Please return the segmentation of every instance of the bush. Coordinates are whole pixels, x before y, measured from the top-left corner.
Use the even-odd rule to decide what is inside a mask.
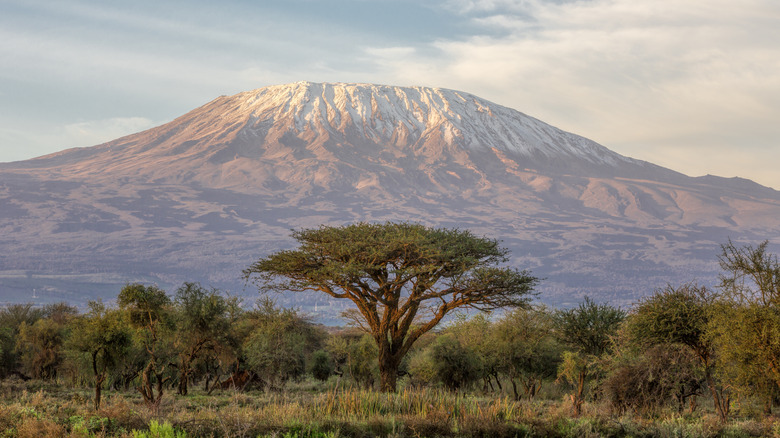
[[[602,383],[600,387],[603,395],[617,413],[621,414],[630,409],[639,412],[645,412],[658,409],[673,401],[676,402],[678,410],[682,411],[687,398],[699,395],[702,389],[703,377],[696,366],[696,359],[690,350],[682,346],[668,345],[658,345],[651,348],[638,358],[616,366]]]
[[[415,386],[428,386],[436,382],[437,378],[436,364],[431,356],[430,350],[424,350],[418,352],[412,356],[409,361],[409,367],[408,371],[410,375],[410,383]]]
[[[440,337],[431,347],[431,357],[435,367],[434,369],[438,380],[448,389],[455,390],[469,385],[480,377],[480,365],[479,360],[474,352],[464,347],[452,336],[445,335]]]
[[[143,431],[133,430],[132,432],[133,438],[186,438],[186,432],[179,430],[177,430],[167,421],[161,424],[155,420],[151,420],[150,422],[148,431]]]
[[[323,350],[319,350],[314,352],[311,359],[312,364],[311,367],[311,372],[314,378],[321,381],[326,381],[330,377],[333,372],[333,367],[329,354]]]

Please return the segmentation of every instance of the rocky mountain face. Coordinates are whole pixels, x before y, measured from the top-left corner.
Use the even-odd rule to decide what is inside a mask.
[[[263,254],[292,246],[289,229],[363,221],[405,220],[440,226],[465,228],[501,240],[513,253],[512,263],[543,277],[540,300],[556,305],[574,304],[585,295],[625,306],[669,282],[717,283],[717,250],[727,239],[755,243],[780,235],[780,193],[744,179],[692,178],[655,165],[622,156],[585,138],[562,131],[526,115],[466,93],[442,89],[300,82],[223,96],[167,124],[93,147],[72,149],[30,160],[0,165],[0,301],[84,301],[95,297],[112,298],[127,281],[153,282],[172,290],[184,281],[196,281],[253,298],[257,292],[242,281],[240,271]],[[284,302],[321,313],[323,318],[336,314],[342,305],[314,296],[291,296]]]

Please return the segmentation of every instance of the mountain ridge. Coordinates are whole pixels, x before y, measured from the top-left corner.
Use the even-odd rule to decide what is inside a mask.
[[[459,91],[436,88],[301,82],[222,96],[163,125],[92,147],[72,149],[21,162],[0,164],[0,240],[7,254],[0,255],[0,298],[35,288],[53,297],[103,294],[120,281],[151,281],[170,286],[183,281],[197,281],[235,291],[244,289],[239,272],[260,255],[290,246],[289,229],[361,221],[410,220],[437,226],[464,227],[505,241],[516,266],[539,271],[548,302],[562,302],[584,294],[620,302],[630,301],[670,282],[717,278],[716,252],[727,239],[758,241],[780,234],[780,193],[747,180],[709,176],[693,177],[643,161],[625,157],[583,137],[560,130],[520,112]]]
[[[341,84],[300,83],[267,87],[230,96],[222,96],[164,125],[94,147],[130,146],[138,136],[151,135],[158,147],[180,133],[166,127],[184,129],[189,138],[196,137],[198,143],[189,145],[205,147],[229,141],[241,140],[240,136],[262,136],[261,141],[268,143],[279,142],[286,133],[303,134],[312,143],[343,140],[334,137],[361,134],[362,140],[386,147],[393,146],[426,155],[425,143],[441,143],[448,147],[455,145],[468,149],[486,150],[497,147],[503,152],[526,157],[568,158],[575,157],[599,164],[620,162],[643,163],[617,154],[585,138],[559,130],[545,123],[514,110],[490,102],[467,93],[437,88]],[[82,148],[75,148],[30,160],[29,165],[41,166],[67,157]],[[204,115],[217,114],[228,122],[217,123],[215,118],[204,120]],[[270,123],[284,126],[284,130],[264,129]],[[173,141],[169,147],[180,146],[182,142]]]

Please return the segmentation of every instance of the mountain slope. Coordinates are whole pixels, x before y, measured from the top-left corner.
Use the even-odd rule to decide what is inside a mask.
[[[297,162],[308,159],[330,162],[340,161],[363,166],[367,161],[385,165],[399,163],[405,158],[415,160],[414,166],[435,165],[446,157],[460,162],[479,154],[489,156],[484,160],[531,160],[537,169],[543,165],[569,170],[584,166],[626,171],[625,167],[662,169],[617,154],[587,139],[564,132],[514,110],[499,106],[469,94],[444,89],[388,87],[372,85],[300,83],[265,88],[227,97],[223,96],[165,125],[92,148],[69,150],[26,162],[27,166],[38,168],[60,168],[70,176],[80,175],[93,177],[111,171],[124,176],[155,175],[163,165],[177,170],[178,178],[203,178],[204,174],[191,175],[192,166],[206,166],[210,175],[230,163],[236,168],[243,159],[279,162],[288,157]]]
[[[503,240],[515,256],[512,262],[545,277],[546,301],[563,302],[583,293],[626,302],[670,281],[715,280],[717,246],[728,238],[751,240],[771,238],[780,230],[780,193],[748,181],[712,177],[692,178],[659,166],[621,156],[585,138],[565,132],[516,111],[460,91],[356,84],[319,84],[300,82],[221,97],[167,124],[93,147],[72,149],[27,161],[0,164],[0,241],[7,255],[0,255],[0,292],[6,300],[31,287],[44,291],[51,300],[72,292],[72,298],[117,292],[109,289],[128,280],[156,281],[169,286],[185,280],[197,280],[234,290],[244,290],[239,271],[262,254],[290,245],[289,228],[369,220],[413,220],[435,225],[465,227]]]

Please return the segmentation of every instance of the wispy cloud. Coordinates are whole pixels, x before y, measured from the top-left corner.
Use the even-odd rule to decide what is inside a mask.
[[[114,118],[99,120],[88,121],[65,125],[63,130],[65,138],[70,143],[78,145],[93,145],[105,142],[133,133],[139,132],[153,127],[159,124],[149,119],[141,117],[127,117],[125,118]]]
[[[690,160],[689,173],[714,172],[733,174],[732,166],[750,154],[758,170],[768,155],[780,160],[777,144],[780,137],[780,125],[776,124],[780,94],[780,30],[780,3],[758,0],[737,3],[711,0],[637,2],[629,0],[595,0],[574,2],[510,1],[453,1],[448,4],[480,25],[503,29],[506,33],[471,36],[460,40],[439,40],[433,44],[441,53],[435,58],[405,55],[392,60],[384,53],[377,59],[385,68],[392,65],[399,76],[405,77],[408,71],[430,75],[428,82],[446,82],[448,87],[482,91],[487,97],[603,143],[626,154],[678,168],[680,152],[688,146],[692,156],[705,144],[711,153]],[[755,153],[745,154],[747,145],[758,148]],[[779,179],[763,179],[780,187]]]
[[[37,145],[50,142],[50,149],[73,145],[68,130],[85,120],[118,120],[133,116],[143,119],[168,120],[220,95],[296,80],[361,82],[439,86],[471,92],[592,139],[622,153],[689,173],[740,174],[780,188],[780,179],[771,163],[780,162],[780,29],[780,3],[773,0],[691,0],[683,2],[668,0],[437,0],[415,1],[357,0],[265,2],[154,2],[147,0],[121,3],[78,0],[0,1],[0,96],[0,156],[10,156],[15,144]],[[81,125],[83,145],[92,144],[111,123]]]
[[[14,161],[42,155],[52,152],[51,147],[52,143],[58,145],[57,150],[75,147],[80,147],[96,145],[127,135],[145,130],[157,126],[160,122],[141,117],[118,117],[106,119],[86,121],[63,125],[45,130],[0,128],[0,142],[7,150],[1,161]]]

